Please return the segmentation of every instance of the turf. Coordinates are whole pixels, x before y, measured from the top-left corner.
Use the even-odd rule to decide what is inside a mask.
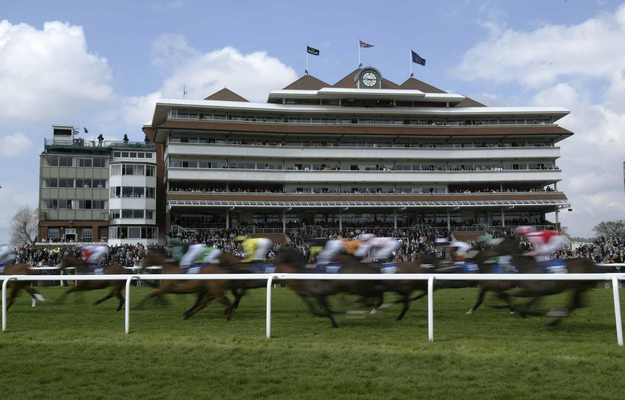
[[[199,398],[234,399],[284,398],[321,399],[333,398],[352,399],[472,398],[521,399],[623,398],[625,350],[616,344],[612,290],[592,290],[588,298],[589,307],[577,311],[554,330],[541,329],[549,320],[546,316],[523,319],[504,310],[487,307],[495,301],[490,299],[473,316],[464,314],[475,301],[476,289],[441,290],[435,293],[435,343],[427,342],[427,299],[416,302],[403,321],[395,322],[399,307],[361,318],[338,315],[339,329],[332,329],[328,320],[311,316],[299,298],[287,288],[276,288],[274,292],[272,307],[272,339],[265,339],[265,290],[255,290],[244,298],[232,321],[226,321],[221,306],[215,303],[188,320],[182,321],[179,316],[195,301],[191,295],[169,296],[171,304],[168,308],[149,307],[131,311],[131,335],[124,335],[124,315],[115,311],[116,301],[110,300],[96,307],[89,305],[106,292],[93,292],[71,298],[64,304],[40,304],[32,309],[28,298],[21,296],[8,314],[8,332],[0,334],[0,399],[117,399],[186,399]],[[131,304],[136,304],[150,289],[132,287]],[[41,294],[52,299],[60,297],[62,288],[41,288]],[[565,297],[553,297],[544,304],[545,308],[565,302]],[[338,309],[350,306],[347,298],[337,298],[333,303]]]

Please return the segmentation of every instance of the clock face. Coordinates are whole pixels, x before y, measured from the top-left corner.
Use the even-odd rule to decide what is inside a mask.
[[[368,72],[364,74],[362,80],[365,86],[371,87],[375,85],[377,81],[376,75],[370,72]]]

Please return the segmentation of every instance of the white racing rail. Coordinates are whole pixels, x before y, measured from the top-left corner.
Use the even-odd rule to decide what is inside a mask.
[[[623,336],[619,289],[619,280],[625,280],[625,273],[564,274],[380,274],[287,274],[275,273],[273,274],[201,274],[192,276],[194,280],[267,280],[266,315],[266,337],[271,338],[271,306],[272,284],[274,280],[419,280],[428,281],[428,334],[430,342],[434,340],[434,312],[433,293],[435,280],[487,281],[492,280],[521,281],[532,281],[553,280],[564,281],[568,280],[583,281],[606,281],[612,283],[618,346],[623,346]],[[73,275],[70,280],[126,280],[125,325],[126,334],[130,333],[130,285],[132,280],[188,280],[190,275],[182,274],[163,274],[155,275]],[[59,276],[6,275],[0,277],[4,281],[2,285],[2,330],[6,332],[6,297],[7,285],[11,280],[22,281],[59,281]]]

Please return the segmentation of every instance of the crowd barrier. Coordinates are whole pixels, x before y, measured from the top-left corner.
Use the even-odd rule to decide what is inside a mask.
[[[206,274],[194,275],[193,280],[267,280],[266,309],[266,337],[271,338],[271,306],[272,284],[275,280],[428,280],[428,336],[430,341],[434,341],[434,312],[433,293],[435,280],[454,280],[477,281],[500,280],[514,281],[567,280],[590,281],[606,281],[612,283],[618,346],[623,346],[623,336],[619,290],[619,280],[625,280],[625,273],[573,274],[505,274],[505,278],[500,274],[391,274],[387,275],[371,274],[276,274]],[[158,275],[73,275],[70,280],[126,280],[125,325],[125,334],[130,333],[130,285],[133,280],[188,280],[190,276],[183,274],[162,274]],[[2,332],[6,331],[7,320],[6,303],[7,284],[12,280],[21,281],[32,281],[59,280],[58,276],[5,275],[0,277],[3,281],[2,286]]]

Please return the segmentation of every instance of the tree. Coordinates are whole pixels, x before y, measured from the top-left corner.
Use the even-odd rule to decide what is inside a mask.
[[[37,238],[38,226],[37,210],[27,206],[20,208],[14,216],[11,223],[10,230],[11,244],[15,246],[21,246],[34,244]]]
[[[625,220],[619,220],[617,221],[612,221],[602,222],[595,226],[593,230],[598,236],[613,237],[625,237]]]

